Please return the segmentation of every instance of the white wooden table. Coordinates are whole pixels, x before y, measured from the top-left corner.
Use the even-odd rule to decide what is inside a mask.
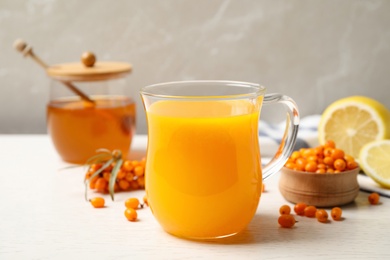
[[[322,224],[313,219],[297,217],[298,222],[294,229],[284,229],[279,227],[277,221],[279,207],[287,202],[282,198],[277,187],[279,176],[275,175],[266,181],[266,191],[262,196],[257,213],[246,231],[234,237],[222,240],[204,242],[190,241],[177,238],[164,232],[155,220],[150,210],[145,208],[138,211],[139,221],[134,223],[126,220],[123,214],[125,198],[134,197],[143,198],[144,191],[121,193],[116,194],[116,201],[112,203],[106,195],[107,208],[95,209],[84,199],[83,168],[75,168],[64,171],[59,170],[68,165],[61,161],[54,149],[48,136],[44,135],[0,135],[0,259],[200,259],[285,259],[289,258],[306,259],[390,259],[390,199],[381,197],[381,205],[373,206],[368,204],[367,199],[368,194],[361,192],[354,203],[343,207],[345,220],[339,222],[331,221],[326,224]],[[136,136],[134,151],[142,151],[145,147],[145,139]]]

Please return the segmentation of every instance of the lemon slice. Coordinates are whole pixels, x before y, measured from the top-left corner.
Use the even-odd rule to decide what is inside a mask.
[[[364,171],[370,177],[379,184],[387,188],[390,188],[390,140],[380,140],[371,142],[363,146],[360,152],[359,157],[360,166]]]
[[[328,140],[332,140],[336,143],[337,147],[342,149],[348,154],[356,158],[358,158],[360,150],[365,144],[375,140],[381,140],[390,138],[390,111],[381,103],[373,99],[362,96],[351,96],[337,101],[328,106],[322,114],[318,130],[320,144],[324,144]]]

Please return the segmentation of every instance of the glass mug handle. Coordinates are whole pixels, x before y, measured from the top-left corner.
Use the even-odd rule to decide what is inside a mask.
[[[285,107],[287,111],[286,126],[283,136],[277,151],[272,159],[263,168],[263,181],[269,177],[273,174],[280,170],[283,166],[292,152],[296,141],[299,125],[299,120],[300,120],[298,108],[294,100],[287,96],[275,93],[273,93],[264,95],[263,105],[276,104],[281,104]]]

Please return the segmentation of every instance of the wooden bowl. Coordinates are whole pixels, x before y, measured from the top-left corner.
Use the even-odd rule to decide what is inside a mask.
[[[323,174],[298,171],[293,170],[283,167],[281,173],[279,184],[279,188],[281,193],[285,199],[293,203],[297,203],[301,202],[318,207],[331,207],[344,205],[354,201],[359,192],[359,185],[357,179],[357,175],[359,172],[359,167],[355,169],[339,173],[327,173]]]

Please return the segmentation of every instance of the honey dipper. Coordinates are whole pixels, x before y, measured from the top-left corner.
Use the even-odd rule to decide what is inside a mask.
[[[14,43],[14,48],[18,51],[22,53],[24,57],[30,56],[28,57],[30,57],[42,67],[46,70],[49,66],[42,61],[38,56],[36,56],[32,49],[33,48],[24,41],[25,40],[17,39]],[[89,98],[89,97],[70,82],[64,81],[60,81],[74,93],[81,97],[84,101],[94,104],[95,102]]]

